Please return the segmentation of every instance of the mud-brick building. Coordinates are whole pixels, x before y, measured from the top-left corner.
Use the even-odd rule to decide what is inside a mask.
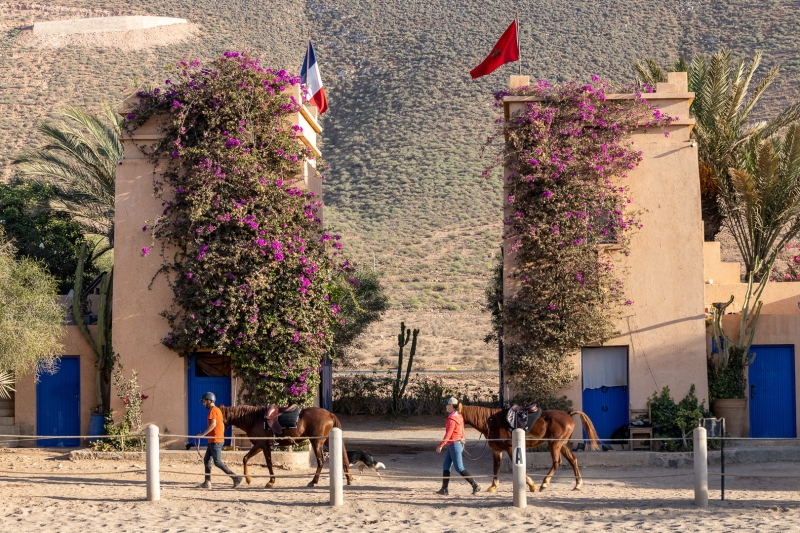
[[[116,178],[115,261],[113,295],[113,345],[127,374],[135,368],[143,394],[149,397],[143,404],[144,424],[157,424],[164,435],[161,442],[167,447],[182,447],[188,439],[167,436],[196,434],[205,429],[207,413],[198,400],[205,391],[213,391],[217,396],[219,404],[232,405],[235,401],[238,383],[231,371],[229,358],[204,354],[183,358],[162,344],[170,326],[160,313],[171,306],[173,295],[165,277],[157,274],[162,262],[157,252],[143,258],[141,249],[152,245],[149,235],[141,230],[146,221],[155,219],[162,210],[161,201],[154,196],[153,165],[136,144],[150,144],[159,137],[157,116],[129,136],[122,137],[126,154],[118,168]],[[95,404],[95,356],[76,326],[66,326],[65,352],[56,374],[42,376],[38,384],[30,377],[19,381],[14,406],[14,426],[21,435],[87,435],[91,407]],[[290,120],[302,128],[297,137],[318,156],[317,136],[321,131],[315,107],[305,105]],[[321,178],[315,167],[315,160],[305,162],[302,174],[297,179],[297,186],[322,194]],[[52,441],[23,440],[20,445],[37,446],[79,446],[78,438]],[[120,413],[125,408],[112,394],[112,408]],[[300,102],[299,86],[295,86],[295,99]]]

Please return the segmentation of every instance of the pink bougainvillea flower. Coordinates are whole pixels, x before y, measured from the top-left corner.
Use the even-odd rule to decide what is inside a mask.
[[[145,256],[149,255],[150,251],[149,247],[144,247],[141,249],[141,253],[144,257]]]

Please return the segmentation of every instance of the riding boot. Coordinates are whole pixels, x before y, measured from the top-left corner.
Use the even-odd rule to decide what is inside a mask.
[[[473,491],[473,495],[479,492],[480,491],[480,487],[479,486],[471,476],[471,475],[465,468],[460,474],[464,477],[465,477],[472,487]]]
[[[443,474],[442,487],[436,494],[447,496],[449,495],[448,487],[450,478],[450,470],[443,470]]]

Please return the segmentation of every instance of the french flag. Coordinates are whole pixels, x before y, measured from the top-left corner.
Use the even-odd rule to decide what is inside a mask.
[[[323,113],[328,109],[326,97],[313,46],[309,39],[306,54],[301,72],[301,81],[307,88],[308,99],[317,109],[319,114]]]

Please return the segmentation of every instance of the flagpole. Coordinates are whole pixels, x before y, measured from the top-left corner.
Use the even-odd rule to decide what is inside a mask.
[[[521,38],[520,25],[519,26],[518,12],[515,12],[515,20],[517,28],[517,43],[519,56],[518,65],[518,71],[519,75],[522,75],[522,58],[520,42]]]

